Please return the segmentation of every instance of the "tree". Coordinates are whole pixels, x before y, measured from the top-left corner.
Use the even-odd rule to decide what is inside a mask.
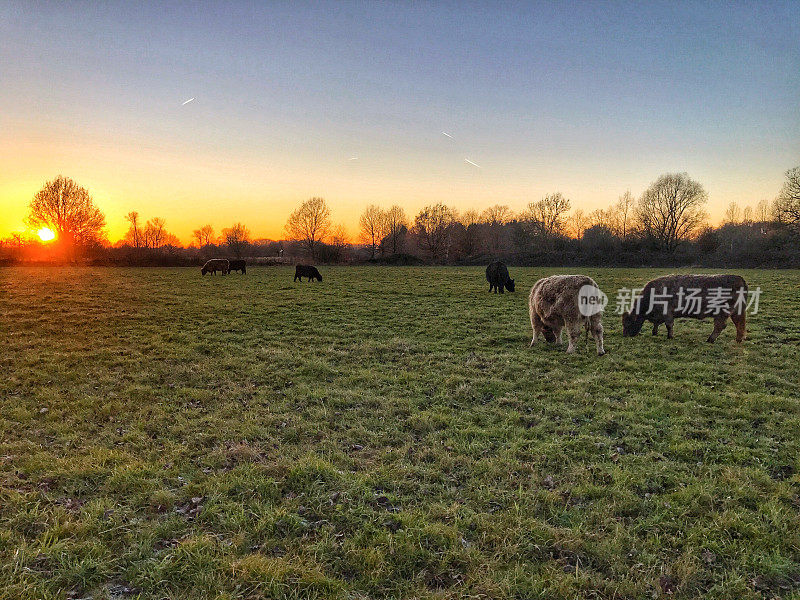
[[[458,215],[458,221],[462,226],[458,240],[458,247],[461,253],[467,256],[471,256],[478,253],[480,249],[480,235],[482,216],[475,209],[470,209]],[[490,229],[490,236],[494,233]],[[497,239],[493,237],[493,242]]]
[[[753,216],[754,212],[752,207],[749,205],[743,209],[742,216],[742,221],[744,224],[751,225],[753,222]]]
[[[213,227],[209,223],[198,229],[193,231],[193,238],[197,243],[200,248],[210,245],[213,241],[214,235],[214,231]]]
[[[738,224],[741,220],[741,210],[736,202],[731,202],[728,206],[725,212],[724,218],[724,222],[730,224]]]
[[[763,199],[758,202],[756,209],[756,213],[755,217],[758,222],[765,223],[771,221],[772,211],[772,207],[771,202],[767,199]]]
[[[312,259],[316,258],[318,246],[326,237],[331,227],[330,211],[324,199],[315,197],[302,203],[300,207],[292,213],[287,221],[285,228],[289,239],[298,242],[302,248],[308,252]]]
[[[56,179],[45,183],[44,187],[36,194],[30,203],[29,209],[28,224],[33,228],[47,227],[54,231],[70,257],[74,257],[76,250],[98,241],[102,238],[106,220],[100,209],[95,206],[88,191],[69,178],[59,175]]]
[[[708,216],[703,209],[707,199],[707,194],[701,184],[693,180],[685,173],[663,174],[644,192],[635,208],[636,217],[644,235],[655,242],[659,247],[669,252],[673,252],[679,244],[691,238]]]
[[[236,223],[231,227],[222,230],[222,239],[229,249],[237,258],[241,258],[242,254],[249,243],[250,237],[250,233],[247,227],[240,223]]]
[[[491,226],[500,225],[504,225],[510,221],[513,215],[512,210],[506,205],[495,205],[484,210],[480,218],[483,223]]]
[[[143,238],[145,247],[153,249],[161,248],[167,242],[165,241],[167,233],[165,229],[165,222],[163,218],[156,217],[147,221],[144,229]]]
[[[395,205],[385,212],[385,225],[387,233],[382,243],[384,245],[391,250],[392,254],[396,254],[403,249],[404,241],[408,228],[408,220],[402,207]]]
[[[549,236],[560,235],[564,231],[566,213],[570,210],[570,200],[563,197],[562,193],[559,192],[545,196],[541,201],[529,203],[527,207],[521,215],[521,219],[538,224],[544,234]]]
[[[495,253],[501,252],[505,235],[505,225],[512,219],[513,214],[509,207],[505,205],[494,205],[484,210],[481,215],[480,222],[485,225],[492,251]],[[465,224],[465,228],[469,229],[469,225]]]
[[[569,223],[572,234],[574,238],[579,240],[582,239],[584,231],[590,226],[591,222],[590,218],[586,216],[581,209],[575,211],[569,219]]]
[[[776,220],[787,225],[795,231],[800,232],[800,166],[786,171],[786,179],[779,195],[776,200],[774,209]]]
[[[439,203],[431,206],[427,206],[416,216],[413,231],[418,238],[418,242],[425,252],[434,260],[440,259],[446,255],[449,244],[449,229],[454,221],[453,211],[445,205]]]
[[[333,250],[333,257],[335,261],[340,262],[347,258],[348,240],[349,237],[346,228],[340,224],[333,227],[330,237],[331,246]]]
[[[370,248],[370,258],[374,259],[382,240],[387,232],[387,223],[386,212],[379,207],[374,205],[369,205],[362,214],[359,221],[360,227],[360,240]]]
[[[126,234],[124,239],[131,244],[134,248],[138,249],[143,246],[143,233],[139,224],[139,213],[135,211],[132,211],[126,215],[126,219],[130,224],[129,230]]]
[[[629,225],[631,213],[635,204],[635,200],[629,189],[623,195],[619,197],[615,210],[619,214],[620,230],[619,232],[623,240],[626,239],[629,232]]]

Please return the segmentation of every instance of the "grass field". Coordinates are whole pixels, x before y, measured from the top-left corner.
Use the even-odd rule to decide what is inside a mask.
[[[290,268],[251,269],[246,276],[200,277],[199,269],[0,269],[0,592],[0,598],[654,598],[800,598],[800,271],[741,271],[750,285],[763,288],[759,314],[749,318],[747,342],[737,346],[731,323],[713,346],[705,342],[712,322],[679,321],[672,341],[662,335],[624,338],[612,306],[605,316],[607,356],[597,357],[591,340],[573,356],[554,346],[530,347],[527,292],[538,277],[557,272],[586,272],[613,298],[618,287],[640,286],[663,270],[511,268],[518,292],[491,296],[481,268],[323,268],[324,283],[293,283]]]

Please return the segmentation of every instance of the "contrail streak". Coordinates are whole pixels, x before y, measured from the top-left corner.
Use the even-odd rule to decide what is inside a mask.
[[[347,160],[352,161],[358,160],[358,157],[352,157]]]
[[[196,97],[191,98],[182,103],[182,106],[187,104],[192,101],[196,99],[195,98]]]
[[[478,168],[483,168],[481,167],[472,161],[466,158],[463,160],[468,163]]]
[[[453,136],[452,136],[446,132],[442,131],[441,133],[449,138],[453,139]]]

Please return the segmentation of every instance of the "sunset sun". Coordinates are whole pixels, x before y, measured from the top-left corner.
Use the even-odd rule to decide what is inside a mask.
[[[40,239],[45,242],[54,240],[56,236],[54,232],[50,228],[44,227],[39,229],[37,233]]]

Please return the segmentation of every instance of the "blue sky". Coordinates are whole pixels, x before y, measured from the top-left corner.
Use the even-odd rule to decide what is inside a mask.
[[[785,170],[800,163],[800,3],[456,3],[289,3],[177,4],[0,2],[0,201],[11,209],[0,223],[0,236],[17,227],[29,198],[44,181],[62,172],[87,186],[106,211],[113,234],[128,209],[164,218],[182,238],[209,219],[191,212],[213,212],[222,203],[257,234],[277,236],[292,206],[313,194],[327,198],[337,218],[352,230],[358,214],[368,202],[402,204],[412,214],[425,204],[442,201],[463,210],[502,202],[517,210],[546,193],[560,190],[585,211],[607,206],[628,188],[637,194],[664,171],[687,171],[710,191],[709,212],[718,218],[730,200],[750,205],[777,194]],[[225,215],[211,219],[218,228],[229,225]]]

